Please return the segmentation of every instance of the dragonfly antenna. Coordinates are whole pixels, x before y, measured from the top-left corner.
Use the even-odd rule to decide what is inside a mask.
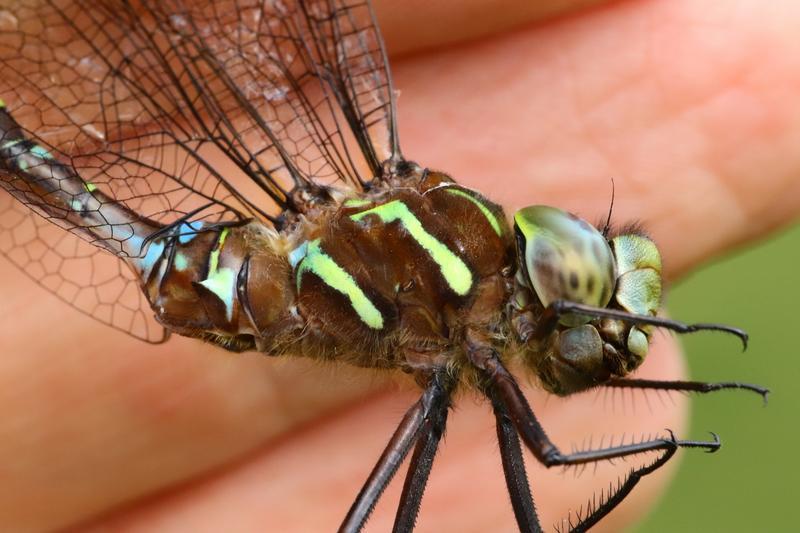
[[[614,205],[615,195],[615,183],[613,177],[611,179],[612,190],[611,201],[607,218],[605,225],[602,232],[603,236],[607,238],[610,228],[610,224]]]

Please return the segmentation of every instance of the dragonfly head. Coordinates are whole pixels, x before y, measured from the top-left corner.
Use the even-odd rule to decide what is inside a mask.
[[[545,309],[555,301],[566,301],[600,309],[607,308],[640,315],[655,315],[661,302],[661,266],[660,255],[654,243],[648,238],[635,231],[625,232],[612,238],[578,217],[557,208],[546,206],[531,206],[518,211],[514,218],[519,262],[514,303],[516,328],[522,325],[535,332],[532,336],[517,332],[526,342],[525,358],[548,389],[558,394],[570,394],[599,384],[613,376],[622,376],[639,366],[648,352],[651,329],[647,326],[633,325],[622,320],[570,313],[561,316],[552,331],[542,331],[539,327]]]

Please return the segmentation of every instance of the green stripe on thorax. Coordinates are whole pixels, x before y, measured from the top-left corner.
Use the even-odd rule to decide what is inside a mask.
[[[225,267],[219,268],[220,255],[226,239],[231,231],[226,227],[220,233],[216,244],[209,257],[207,278],[199,283],[217,295],[224,304],[228,320],[232,320],[236,274],[232,268]]]
[[[443,243],[437,239],[426,230],[421,222],[405,203],[399,200],[394,200],[389,202],[355,214],[350,217],[353,221],[359,221],[369,215],[376,215],[386,224],[399,221],[412,238],[426,251],[439,268],[442,275],[450,287],[457,295],[464,296],[469,293],[473,283],[472,273],[467,265]]]
[[[310,272],[316,275],[327,285],[347,297],[362,322],[373,329],[379,330],[383,328],[384,322],[382,314],[358,285],[355,279],[322,250],[319,238],[308,243],[305,255],[300,262],[296,272],[296,280],[298,293],[301,287],[302,277],[305,272]]]
[[[210,254],[209,261],[209,275],[213,275],[217,270],[218,267],[220,254],[228,235],[230,231],[227,227],[220,232],[218,240],[216,245]]]
[[[465,198],[475,204],[486,218],[489,223],[498,236],[502,236],[502,229],[500,223],[494,213],[482,202],[467,192],[453,187],[447,187],[445,192],[461,197]]]

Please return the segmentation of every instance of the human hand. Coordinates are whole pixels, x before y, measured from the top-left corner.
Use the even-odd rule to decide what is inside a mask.
[[[591,10],[577,10],[554,22],[393,61],[404,153],[424,165],[442,169],[513,210],[535,202],[561,206],[592,220],[607,214],[611,177],[616,183],[615,221],[641,220],[660,246],[671,280],[723,250],[768,233],[798,214],[800,186],[794,175],[798,162],[800,60],[793,32],[800,20],[800,8],[788,3],[738,2],[735,12],[697,0],[623,1]],[[142,530],[327,531],[336,528],[395,426],[418,393],[387,386],[367,372],[227,353],[183,338],[158,347],[146,346],[76,314],[36,287],[4,262],[0,362],[0,480],[0,522],[26,530],[54,529],[91,521],[98,528]],[[502,477],[490,409],[462,396],[434,467],[419,523],[421,531],[507,531],[515,528]],[[590,435],[629,435],[674,429],[680,437],[685,433],[685,402],[676,396],[677,404],[610,413],[590,394],[558,401],[530,388],[526,392],[551,437],[566,449]],[[531,486],[546,527],[583,504],[607,470],[577,478],[547,472],[529,459]],[[381,19],[392,49],[409,50],[419,41],[434,46],[442,28],[465,27],[440,20],[438,3],[414,10],[404,3],[378,9],[411,10],[411,15]],[[638,486],[629,500],[601,524],[611,531],[630,523],[647,511],[667,477],[659,473]],[[669,336],[659,336],[639,377],[679,379],[685,374],[677,345]],[[476,4],[471,31],[501,26],[512,8]],[[367,527],[371,531],[389,530],[399,486],[395,482]]]

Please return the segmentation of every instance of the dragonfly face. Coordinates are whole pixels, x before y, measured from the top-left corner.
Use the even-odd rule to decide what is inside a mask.
[[[615,376],[623,376],[636,369],[643,361],[648,350],[651,327],[626,324],[624,320],[606,319],[594,320],[591,315],[567,314],[560,317],[558,326],[544,338],[536,339],[535,330],[544,309],[556,301],[563,300],[597,308],[612,307],[643,316],[655,316],[661,302],[661,259],[655,244],[645,236],[637,233],[626,233],[610,238],[582,219],[556,208],[545,206],[534,206],[518,211],[514,217],[518,248],[519,265],[514,303],[514,322],[520,338],[526,341],[526,359],[548,390],[557,394],[569,394],[595,386]]]
[[[457,184],[450,176],[404,159],[398,139],[393,86],[384,46],[368,3],[321,1],[122,2],[77,0],[30,6],[22,0],[5,7],[0,45],[0,183],[10,224],[0,227],[0,250],[29,276],[86,314],[137,337],[157,343],[172,332],[209,341],[228,349],[323,358],[366,367],[397,369],[412,373],[425,392],[407,413],[341,525],[341,531],[359,531],[405,456],[415,448],[394,529],[411,531],[455,390],[470,387],[492,404],[513,512],[521,531],[541,531],[526,475],[519,440],[546,466],[583,464],[645,452],[657,452],[656,462],[630,472],[616,492],[599,499],[571,528],[584,531],[610,512],[643,476],[663,465],[680,447],[718,448],[719,442],[680,441],[673,436],[568,454],[550,441],[506,365],[516,352],[549,391],[564,395],[595,386],[711,391],[726,385],[622,379],[645,359],[652,327],[664,327],[684,332],[715,328],[746,338],[742,331],[717,325],[688,326],[656,316],[661,294],[660,256],[653,242],[634,230],[612,235],[556,208],[531,207],[517,213],[512,231],[502,209],[482,194]],[[116,273],[110,280],[85,274],[106,269]],[[87,260],[92,268],[68,268],[69,262]],[[764,394],[760,387],[737,385]]]

